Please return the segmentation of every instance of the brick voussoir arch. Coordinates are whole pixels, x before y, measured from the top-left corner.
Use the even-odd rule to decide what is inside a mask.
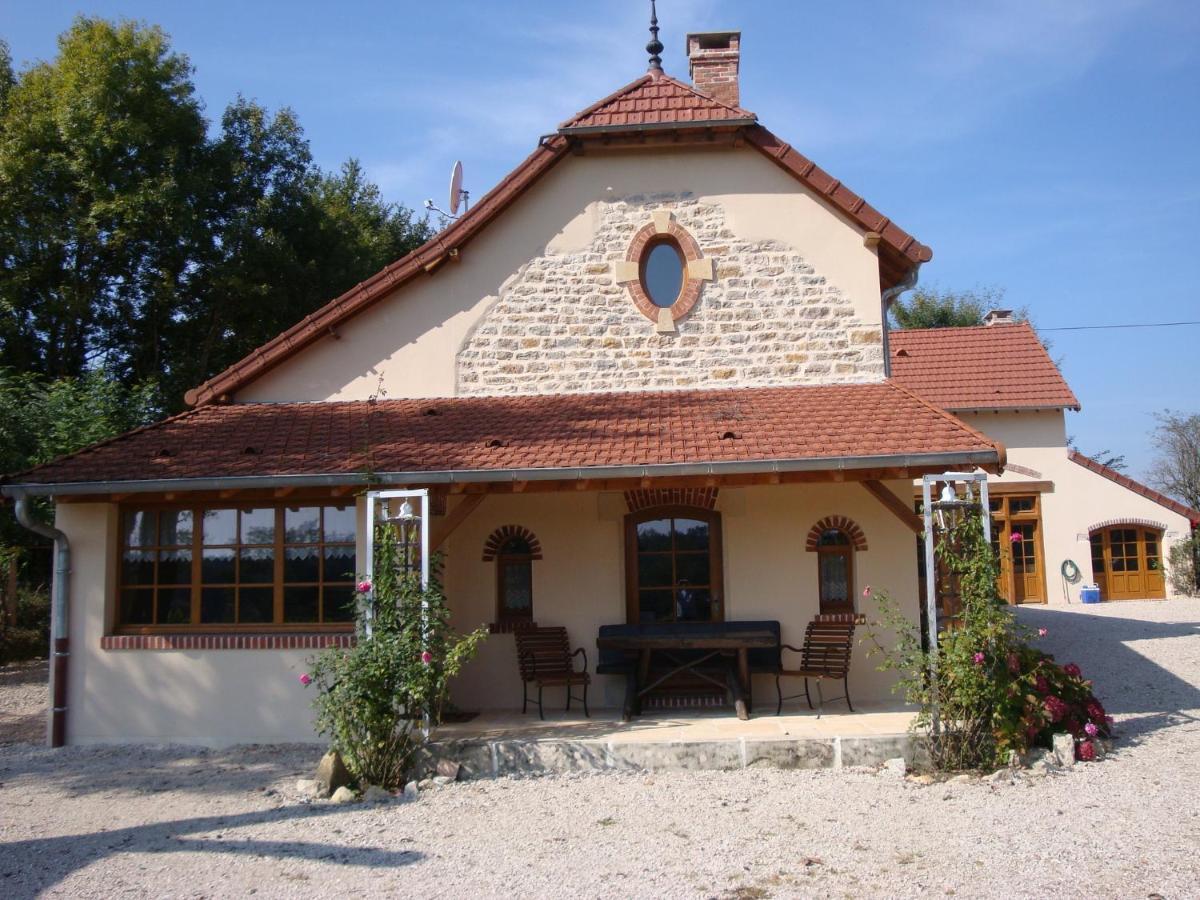
[[[828,516],[818,521],[810,530],[808,534],[806,547],[807,551],[814,552],[818,550],[821,536],[826,530],[837,529],[845,533],[856,551],[866,551],[868,547],[865,535],[860,526],[852,520],[843,516]]]
[[[503,546],[510,538],[518,537],[524,540],[529,544],[531,552],[531,559],[536,560],[542,559],[542,553],[540,543],[532,531],[522,526],[514,525],[504,525],[497,529],[490,535],[485,543],[482,559],[486,563],[494,560]]]
[[[1111,527],[1120,526],[1127,526],[1140,527],[1163,531],[1167,530],[1166,524],[1148,519],[1127,517],[1106,520],[1089,526],[1088,534]]]
[[[702,276],[693,271],[691,264],[702,261],[704,257],[699,244],[691,234],[671,217],[665,220],[661,214],[656,214],[658,220],[648,223],[636,232],[625,254],[626,274],[621,278],[633,302],[640,312],[653,322],[658,322],[660,308],[653,303],[642,285],[640,267],[648,247],[654,243],[665,242],[674,243],[685,258],[684,281],[679,297],[668,309],[673,320],[678,320],[688,314],[698,301],[704,281],[712,278],[711,270]]]

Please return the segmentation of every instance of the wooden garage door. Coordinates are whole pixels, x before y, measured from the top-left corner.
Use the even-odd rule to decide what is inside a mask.
[[[1161,556],[1161,531],[1132,525],[1117,525],[1092,532],[1090,536],[1093,576],[1101,591],[1103,600],[1165,599],[1165,585]]]

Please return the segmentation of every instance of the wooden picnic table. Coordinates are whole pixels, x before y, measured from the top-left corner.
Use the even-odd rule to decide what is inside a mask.
[[[603,635],[596,639],[599,650],[621,651],[637,663],[628,668],[622,720],[627,721],[640,712],[640,699],[668,679],[684,671],[731,691],[739,720],[748,720],[752,705],[748,650],[778,647],[778,634],[766,629],[728,632],[715,629],[712,634],[692,632],[676,634],[671,633]],[[651,656],[656,653],[665,657],[674,667],[648,684]],[[728,659],[724,684],[697,667],[718,658]],[[680,658],[677,651],[703,651],[702,655]]]

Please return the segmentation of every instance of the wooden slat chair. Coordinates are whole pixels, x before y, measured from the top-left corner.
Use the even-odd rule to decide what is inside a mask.
[[[855,626],[866,620],[860,613],[818,615],[806,627],[804,646],[800,648],[785,644],[781,645],[781,649],[801,654],[800,665],[794,669],[785,668],[782,663],[776,674],[776,682],[778,697],[777,715],[781,714],[783,701],[801,696],[801,694],[782,696],[781,677],[804,677],[804,695],[811,710],[813,708],[808,683],[810,679],[815,680],[818,696],[818,718],[822,715],[824,702],[822,684],[826,680],[843,680],[844,695],[831,700],[846,699],[850,712],[854,712],[848,689],[848,672],[850,667]]]
[[[590,717],[587,699],[590,676],[587,671],[587,658],[585,650],[581,647],[571,652],[565,626],[527,628],[514,631],[523,695],[522,713],[526,713],[528,701],[528,683],[537,683],[539,717],[544,720],[543,701],[543,689],[547,686],[565,686],[567,695],[566,710],[570,710],[572,699],[582,700],[585,716]],[[583,656],[583,671],[575,671],[573,657]],[[573,697],[571,688],[575,685],[583,685],[583,697]]]

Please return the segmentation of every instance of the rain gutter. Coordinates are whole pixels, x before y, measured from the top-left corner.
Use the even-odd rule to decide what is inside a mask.
[[[767,460],[582,467],[441,470],[435,471],[358,472],[300,475],[274,475],[54,483],[7,484],[0,486],[0,494],[14,498],[100,493],[127,493],[363,485],[496,483],[534,481],[574,481],[807,472],[849,472],[865,469],[1004,465],[1004,454],[1000,448],[973,451]]]
[[[918,280],[921,263],[916,262],[901,282],[883,291],[881,296],[882,316],[881,332],[882,336],[882,350],[884,362],[884,375],[889,379],[892,375],[889,329],[889,312],[891,303],[901,294],[915,287]]]
[[[54,542],[55,563],[52,586],[51,623],[52,690],[50,746],[56,748],[64,745],[67,707],[67,683],[69,651],[68,611],[69,607],[70,548],[66,534],[56,528],[37,521],[32,515],[28,495],[16,495],[15,514],[18,522],[26,528]]]

